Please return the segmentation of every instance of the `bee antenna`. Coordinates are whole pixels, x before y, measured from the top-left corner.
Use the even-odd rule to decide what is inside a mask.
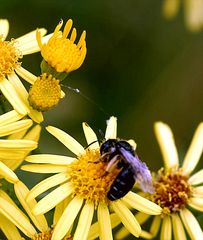
[[[90,146],[96,142],[98,142],[98,140],[96,140],[87,145],[84,149],[86,149]]]
[[[62,84],[60,85],[63,87],[65,87],[69,89],[69,90],[78,94],[83,98],[88,101],[94,105],[102,112],[109,117],[110,115],[98,104],[90,98],[84,94],[77,88],[73,88],[69,86]]]

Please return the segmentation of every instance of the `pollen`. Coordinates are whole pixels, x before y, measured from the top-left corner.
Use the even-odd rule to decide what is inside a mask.
[[[120,170],[116,169],[110,173],[107,173],[106,170],[107,163],[100,159],[100,154],[99,150],[91,150],[87,149],[85,154],[79,156],[78,160],[70,164],[70,171],[69,173],[71,177],[71,181],[74,191],[74,196],[79,196],[88,201],[93,202],[97,206],[100,202],[104,203],[108,203],[107,194],[109,190],[111,185],[118,174]]]
[[[15,48],[14,44],[14,40],[8,41],[4,41],[2,35],[0,35],[0,78],[2,78],[9,74],[20,64],[19,59],[22,58],[22,54],[20,53],[18,49]]]
[[[69,38],[67,38],[71,30],[73,23],[71,19],[67,21],[63,32],[59,30],[63,24],[62,20],[56,27],[54,32],[52,36],[46,44],[42,44],[41,36],[39,31],[37,31],[37,38],[38,44],[41,50],[41,54],[45,61],[49,65],[53,68],[58,72],[66,72],[68,73],[79,68],[82,64],[85,58],[87,50],[86,45],[85,36],[86,38],[86,33],[84,30],[77,44],[74,43],[77,35],[75,27],[72,31]]]
[[[39,233],[32,237],[31,239],[34,240],[51,240],[52,235],[53,231],[51,228],[50,230],[49,230],[45,232]],[[65,237],[61,240],[72,240],[72,238],[70,237]]]
[[[158,174],[155,180],[154,184],[154,188],[155,190],[151,200],[152,200],[156,203],[163,208],[163,214],[169,214],[174,213],[179,211],[185,207],[191,195],[191,187],[189,183],[188,182],[188,177],[183,175],[180,168],[178,171],[172,171],[168,173],[164,174],[164,173],[163,169],[161,169]]]
[[[46,111],[53,107],[57,105],[60,99],[61,95],[61,88],[58,80],[52,77],[52,75],[44,73],[36,79],[36,80],[30,89],[28,99],[31,106],[35,109],[39,111]]]

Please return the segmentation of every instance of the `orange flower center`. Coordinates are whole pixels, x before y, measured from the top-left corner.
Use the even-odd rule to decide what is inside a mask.
[[[8,41],[4,41],[2,35],[0,35],[0,78],[6,77],[6,75],[11,73],[20,63],[18,61],[22,56],[18,49],[17,50],[14,46],[14,40]]]
[[[168,214],[176,212],[185,207],[191,195],[191,187],[189,183],[188,182],[188,177],[183,175],[182,174],[181,170],[164,174],[163,169],[161,169],[158,174],[158,175],[155,180],[154,185],[155,192],[152,196],[152,200],[156,203],[163,208],[163,213]]]
[[[112,172],[107,174],[106,169],[107,163],[101,161],[99,149],[97,150],[91,150],[87,149],[85,154],[81,155],[78,160],[70,164],[70,169],[69,173],[71,177],[71,181],[74,191],[74,195],[76,195],[95,203],[95,207],[100,202],[108,202],[106,195],[109,190],[112,183],[118,174],[120,170],[116,169]]]

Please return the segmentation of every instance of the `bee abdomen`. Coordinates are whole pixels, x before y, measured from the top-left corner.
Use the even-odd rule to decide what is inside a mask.
[[[134,173],[129,165],[128,167],[124,168],[123,168],[114,181],[111,186],[110,189],[107,194],[107,198],[112,201],[119,199],[126,195],[132,188],[135,182]]]

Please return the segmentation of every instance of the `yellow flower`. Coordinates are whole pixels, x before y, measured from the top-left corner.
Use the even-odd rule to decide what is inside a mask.
[[[85,123],[83,123],[83,129],[88,144],[88,148],[84,149],[84,147],[69,135],[61,130],[50,126],[46,129],[66,146],[66,147],[76,155],[76,158],[66,156],[47,154],[32,155],[27,157],[26,160],[35,164],[24,165],[22,169],[27,171],[49,173],[56,173],[56,174],[42,181],[33,188],[27,198],[28,202],[52,187],[57,187],[37,203],[33,210],[33,214],[41,214],[46,212],[55,207],[60,209],[57,215],[58,220],[53,232],[51,240],[59,240],[63,238],[67,232],[71,231],[73,223],[77,223],[73,239],[86,239],[92,222],[94,211],[96,211],[99,224],[99,235],[101,239],[113,239],[110,218],[110,209],[115,212],[116,216],[133,235],[137,237],[141,234],[141,229],[139,224],[129,208],[133,208],[149,214],[156,215],[161,214],[161,208],[157,205],[146,199],[132,192],[130,192],[120,199],[115,201],[111,201],[107,199],[107,193],[118,172],[116,171],[105,175],[107,163],[103,161],[98,161],[100,157],[100,148],[95,132]],[[105,139],[115,139],[117,136],[117,121],[115,117],[111,117],[107,124]],[[79,221],[76,220],[79,214]],[[130,144],[134,143],[132,140]]]
[[[197,220],[188,207],[190,207],[198,211],[203,212],[203,186],[201,185],[203,182],[203,169],[194,174],[191,174],[197,165],[203,150],[203,122],[199,125],[195,133],[190,146],[185,156],[182,166],[180,166],[178,155],[171,129],[165,124],[161,122],[157,122],[155,125],[155,133],[162,152],[165,167],[159,171],[154,179],[154,184],[155,192],[149,199],[161,206],[163,210],[161,215],[154,218],[151,225],[149,232],[143,231],[141,235],[143,238],[150,239],[154,238],[158,233],[160,228],[160,239],[163,240],[167,239],[172,240],[172,232],[176,240],[187,240],[185,229],[192,240],[198,240],[203,239],[202,229]],[[138,221],[142,224],[148,220],[151,216],[142,213],[138,216]],[[118,239],[123,239],[127,233],[126,229],[122,229],[117,235]]]
[[[39,123],[44,119],[41,113],[31,108],[28,101],[28,95],[20,80],[16,74],[16,70],[21,68],[20,61],[24,55],[30,54],[39,51],[39,48],[36,39],[36,31],[33,31],[23,36],[16,39],[12,39],[10,42],[5,40],[8,34],[9,28],[9,22],[5,19],[0,19],[0,89],[3,94],[17,112],[24,116],[28,114],[35,121]],[[43,35],[45,35],[46,31],[44,28],[37,30]],[[46,36],[47,39],[50,36]],[[42,40],[45,41],[45,39]]]
[[[17,111],[13,110],[4,114],[0,115],[0,138],[1,136],[0,143],[0,161],[4,163],[8,167],[13,170],[14,170],[21,164],[25,157],[29,152],[37,147],[37,143],[39,138],[41,127],[37,125],[28,131],[28,130],[32,125],[33,123],[31,119],[25,119],[21,120],[22,116]],[[2,138],[6,136],[8,138]]]
[[[26,197],[29,193],[28,189],[24,183],[20,181],[14,173],[4,165],[0,162],[0,174],[10,182],[14,185],[15,193],[18,199],[27,215],[27,216],[20,210],[6,193],[6,192],[0,189],[0,228],[9,240],[22,240],[21,233],[17,230],[19,229],[24,235],[30,239],[34,240],[47,239],[51,239],[52,234],[53,230],[51,226],[50,228],[44,215],[42,214],[36,216],[32,212],[32,210],[37,203],[34,199],[28,202],[25,201]],[[53,220],[53,227],[57,222],[57,218],[55,217],[56,213],[55,212]],[[69,234],[62,239],[65,240],[71,239]],[[30,219],[32,222],[31,224]]]
[[[73,22],[70,18],[66,24],[63,32],[60,30],[63,24],[62,19],[56,27],[54,32],[52,36],[48,41],[48,42],[43,44],[41,40],[41,35],[40,31],[37,31],[37,39],[41,52],[42,56],[46,62],[42,62],[43,66],[42,67],[43,72],[49,73],[53,75],[54,77],[59,78],[55,74],[60,73],[68,73],[79,68],[82,64],[85,58],[87,52],[85,39],[86,33],[84,30],[77,44],[74,43],[77,35],[75,27],[71,33],[70,38],[67,38],[71,30]],[[46,71],[48,67],[51,72]],[[54,75],[53,69],[56,70]],[[46,70],[43,69],[46,68]]]
[[[202,29],[203,25],[203,0],[183,0],[183,4],[185,15],[185,21],[187,28],[191,31],[195,31],[193,32],[199,31]],[[176,16],[180,8],[181,4],[181,0],[164,0],[163,9],[163,13],[166,18],[170,19]]]
[[[25,235],[29,237],[33,236],[37,233],[35,229],[32,225],[27,217],[17,206],[14,202],[8,195],[7,193],[0,188],[0,228],[9,240],[18,240],[22,239],[19,232],[18,232],[17,228],[21,230]],[[20,182],[20,181],[13,171],[1,162],[0,163],[0,176],[6,179],[10,183],[14,184],[15,191],[17,194],[18,199],[21,203],[28,214],[37,227],[39,226],[38,221],[40,224],[42,230],[42,223],[46,224],[42,216],[34,216],[31,212],[32,207],[36,204],[35,200],[34,200],[28,204],[25,201],[25,194],[28,194],[28,190],[24,184]]]
[[[20,93],[24,93],[23,97],[32,110],[33,111],[39,114],[32,114],[33,112],[30,113],[30,117],[35,121],[40,123],[43,119],[43,117],[40,111],[46,111],[53,107],[57,105],[61,98],[62,98],[66,95],[65,94],[61,89],[59,82],[59,80],[54,78],[51,74],[48,74],[44,73],[39,76],[38,77],[33,74],[25,69],[21,66],[21,67],[16,69],[17,74],[20,76],[31,85],[29,92],[27,92],[27,91],[20,80],[17,76],[17,75],[12,79],[13,83],[16,87],[17,91]]]

